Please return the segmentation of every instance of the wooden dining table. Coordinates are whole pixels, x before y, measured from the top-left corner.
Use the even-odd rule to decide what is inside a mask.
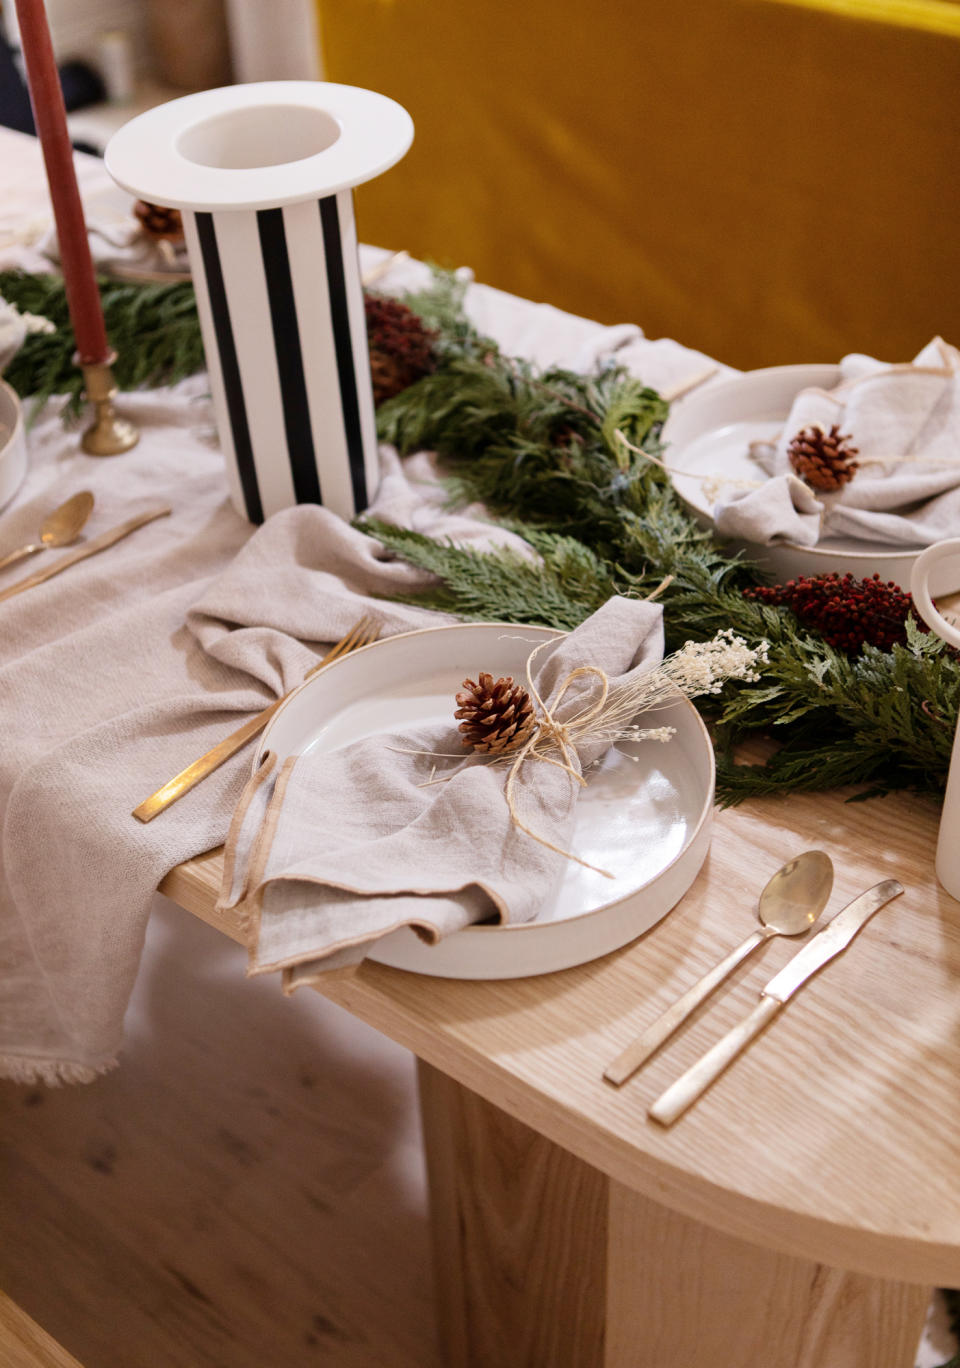
[[[428,1168],[441,1341],[452,1368],[912,1368],[932,1286],[960,1286],[960,904],[937,885],[933,871],[939,812],[935,802],[902,793],[851,804],[847,791],[757,799],[717,813],[710,853],[695,883],[663,921],[619,951],[562,972],[498,981],[460,981],[403,972],[367,960],[355,971],[330,973],[318,991],[415,1053]],[[761,986],[797,951],[795,942],[771,939],[644,1069],[619,1090],[603,1080],[603,1067],[667,1005],[756,925],[757,893],[784,860],[810,847],[825,850],[836,866],[829,914],[881,878],[897,878],[906,892],[878,914],[849,949],[817,975],[695,1106],[667,1130],[648,1118],[647,1108],[667,1084],[755,1005]],[[181,906],[239,942],[245,933],[235,916],[215,910],[223,854],[215,849],[172,870],[159,887]]]
[[[441,1339],[448,1368],[826,1368],[911,1368],[933,1286],[960,1286],[960,904],[939,887],[933,874],[939,807],[929,799],[901,793],[852,804],[846,791],[757,799],[715,814],[711,851],[695,882],[663,921],[622,949],[563,972],[499,981],[460,981],[404,972],[372,962],[325,976],[319,992],[416,1054],[430,1190]],[[603,1079],[603,1068],[673,1000],[756,926],[757,894],[784,861],[810,847],[825,850],[836,868],[829,916],[864,888],[892,876],[906,892],[881,910],[846,952],[820,972],[693,1108],[668,1130],[648,1119],[647,1108],[666,1086],[755,1005],[760,988],[796,952],[796,943],[775,937],[753,956],[640,1073],[618,1090]],[[171,870],[160,891],[237,942],[245,938],[239,919],[216,909],[223,852],[214,849]],[[37,183],[37,158],[24,143],[18,151]],[[96,190],[104,173],[81,158]]]

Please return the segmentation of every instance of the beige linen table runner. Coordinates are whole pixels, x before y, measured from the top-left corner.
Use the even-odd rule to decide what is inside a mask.
[[[146,828],[135,822],[130,811],[143,797],[275,697],[299,683],[323,644],[341,637],[364,610],[375,612],[384,634],[425,624],[436,615],[374,600],[371,595],[412,592],[425,578],[322,508],[304,505],[277,516],[247,543],[251,530],[226,504],[220,460],[179,426],[185,409],[183,392],[129,405],[145,433],[136,455],[111,466],[109,482],[88,458],[73,457],[57,496],[96,482],[97,505],[90,536],[138,510],[147,491],[170,490],[174,517],[151,524],[122,543],[1,606],[5,667],[0,670],[0,783],[5,811],[0,890],[0,1072],[23,1081],[84,1081],[115,1063],[123,1012],[135,976],[152,892],[169,867],[222,842],[249,765],[249,753],[240,754]],[[51,499],[29,496],[3,529],[12,544],[36,528]],[[49,428],[42,438],[62,446],[62,436]],[[210,578],[227,562],[224,580]]]

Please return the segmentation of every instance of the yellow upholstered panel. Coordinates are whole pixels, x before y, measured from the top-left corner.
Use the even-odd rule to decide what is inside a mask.
[[[853,349],[904,360],[937,332],[960,341],[960,136],[960,6],[936,0],[861,0],[645,0],[632,6],[620,0],[488,0],[470,5],[419,0],[318,0],[326,77],[388,93],[410,109],[418,134],[405,161],[357,193],[361,238],[453,264],[468,264],[488,283],[606,321],[638,320],[650,336],[671,335],[742,367],[832,359]]]

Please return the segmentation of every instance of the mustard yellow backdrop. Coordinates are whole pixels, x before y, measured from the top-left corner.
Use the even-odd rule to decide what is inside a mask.
[[[422,0],[318,0],[325,78],[381,90],[409,108],[417,137],[406,161],[357,193],[361,239],[456,265],[469,264],[488,283],[606,321],[637,320],[650,336],[671,335],[743,367],[836,358],[853,349],[905,360],[936,332],[960,342],[960,6],[943,0],[833,0],[797,4],[763,0],[592,0],[484,0],[469,4]]]

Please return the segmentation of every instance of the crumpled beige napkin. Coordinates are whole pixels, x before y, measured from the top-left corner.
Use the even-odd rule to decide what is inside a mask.
[[[810,548],[826,537],[843,537],[907,548],[927,546],[960,530],[960,352],[937,337],[908,365],[886,365],[864,355],[848,355],[841,364],[842,381],[832,392],[814,388],[799,393],[777,444],[759,445],[753,450],[760,470],[771,477],[756,490],[722,492],[713,513],[718,532],[761,545],[787,540]],[[835,493],[813,492],[791,472],[787,446],[799,430],[817,424],[828,430],[835,424],[852,437],[860,467],[853,480]]]
[[[190,269],[185,244],[180,242],[159,241],[142,232],[138,223],[132,217],[128,220],[89,220],[87,225],[90,250],[96,269],[103,273],[134,278],[143,276],[176,279],[189,274]],[[50,227],[36,246],[53,264],[60,266],[59,244],[55,227]]]
[[[283,969],[286,992],[314,980],[324,972],[361,959],[373,940],[409,924],[431,943],[472,922],[488,919],[521,923],[533,920],[563,872],[566,857],[514,826],[503,791],[510,766],[478,756],[463,763],[452,697],[450,723],[367,737],[331,753],[294,756],[280,764],[270,754],[246,786],[228,837],[221,907],[238,908],[249,918],[251,974]],[[658,605],[616,597],[534,661],[534,684],[547,705],[570,672],[587,663],[602,668],[612,688],[657,666],[663,655],[662,613]],[[580,784],[556,764],[529,758],[521,769],[517,805],[524,824],[561,851],[568,848]],[[598,680],[591,674],[572,682],[553,716],[566,721],[597,694]],[[609,742],[590,742],[579,746],[579,765],[585,768],[605,754]]]

